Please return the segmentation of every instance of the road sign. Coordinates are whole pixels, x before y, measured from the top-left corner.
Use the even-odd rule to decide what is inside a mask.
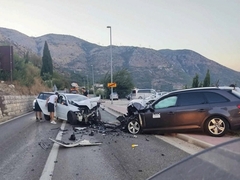
[[[117,87],[117,84],[115,83],[108,83],[108,85],[107,86],[111,88],[112,87]]]

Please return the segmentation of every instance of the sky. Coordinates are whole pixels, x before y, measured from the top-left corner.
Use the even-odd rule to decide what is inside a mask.
[[[43,35],[52,33],[57,34],[71,35],[95,44],[106,46],[110,45],[110,29],[106,27],[111,25],[111,30],[112,44],[118,46],[133,46],[149,48],[157,50],[164,49],[170,49],[174,50],[185,49],[190,49],[202,55],[207,58],[236,71],[240,71],[240,0],[0,0],[0,27],[13,29],[29,36],[38,37]]]

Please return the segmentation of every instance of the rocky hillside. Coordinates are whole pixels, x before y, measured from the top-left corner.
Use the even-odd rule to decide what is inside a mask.
[[[211,82],[214,86],[218,82],[219,85],[240,84],[240,72],[235,71],[219,64],[191,50],[158,50],[128,46],[113,46],[113,72],[123,68],[128,69],[132,76],[136,87],[143,88],[148,88],[152,87],[161,90],[166,90],[179,89],[186,85],[191,86],[192,80],[196,73],[199,75],[199,81],[203,81],[204,78],[208,69],[210,70]],[[69,35],[63,35],[49,34],[39,37],[29,37],[17,31],[4,28],[0,28],[0,45],[10,43],[14,46],[14,52],[21,52],[28,51],[42,56],[44,42],[47,41],[53,59],[54,67],[58,70],[64,72],[69,71],[73,71],[76,73],[81,73],[92,77],[92,69],[94,69],[95,82],[96,81],[103,77],[106,73],[110,71],[110,51],[109,47],[100,46]]]

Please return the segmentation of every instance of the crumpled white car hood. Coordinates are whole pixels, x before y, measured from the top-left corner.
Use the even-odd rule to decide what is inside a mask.
[[[96,106],[97,106],[97,102],[100,100],[100,96],[98,97],[90,98],[85,100],[79,101],[74,101],[74,100],[71,102],[77,103],[75,104],[86,106],[90,109],[91,109]]]

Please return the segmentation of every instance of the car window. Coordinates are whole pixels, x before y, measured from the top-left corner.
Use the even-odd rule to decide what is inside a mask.
[[[206,92],[204,93],[207,99],[208,103],[216,103],[226,102],[230,101],[221,95],[213,92]]]
[[[168,97],[161,100],[154,105],[154,109],[157,109],[170,107],[175,106],[177,101],[177,96],[170,96],[172,97]]]
[[[146,88],[146,90],[142,89],[143,90],[138,90],[138,93],[151,93],[151,90],[147,90]]]
[[[58,103],[62,104],[66,104],[67,102],[65,96],[61,95],[59,96],[57,102],[58,100]]]
[[[191,92],[187,93],[184,93],[179,95],[178,104],[180,106],[184,106],[195,105],[202,104],[206,103],[206,101],[204,97],[203,93]]]
[[[38,99],[46,100],[50,95],[53,95],[49,93],[41,93],[38,95]]]

